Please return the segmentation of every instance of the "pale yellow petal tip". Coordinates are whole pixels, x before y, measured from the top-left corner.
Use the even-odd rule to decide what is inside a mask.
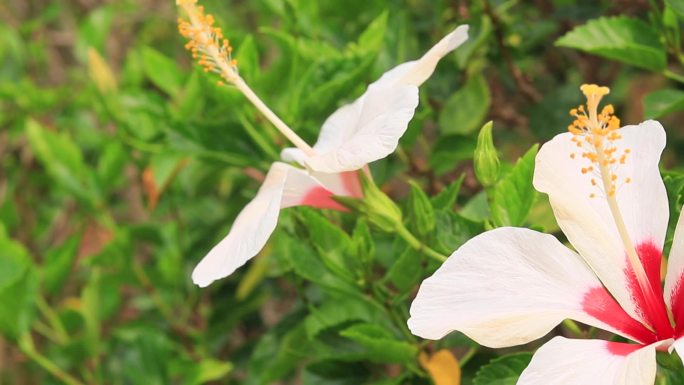
[[[469,25],[460,25],[453,31],[448,35],[449,41],[448,47],[448,51],[451,51],[457,48],[467,40],[469,36],[468,31],[469,33]]]

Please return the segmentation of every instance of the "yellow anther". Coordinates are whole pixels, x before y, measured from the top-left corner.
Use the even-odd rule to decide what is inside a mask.
[[[177,4],[184,10],[188,20],[181,18],[178,19],[178,29],[180,34],[190,41],[184,47],[191,51],[194,59],[198,59],[198,63],[202,66],[205,72],[215,72],[220,73],[222,78],[229,82],[233,82],[237,77],[237,62],[231,58],[232,48],[228,40],[223,37],[221,28],[213,27],[215,19],[212,15],[204,13],[204,8],[197,5],[197,0],[177,0]]]
[[[588,166],[580,168],[581,174],[587,174],[595,171],[594,166],[598,169],[597,175],[601,176],[600,180],[594,179],[590,180],[592,186],[601,189],[607,198],[611,198],[616,194],[618,178],[614,171],[614,165],[626,163],[630,149],[623,149],[618,156],[618,147],[614,142],[622,138],[619,132],[620,120],[614,116],[614,107],[609,104],[605,106],[598,113],[598,106],[603,96],[609,93],[609,88],[585,84],[580,87],[587,99],[586,105],[581,105],[570,110],[570,115],[574,117],[573,123],[569,125],[568,130],[573,136],[571,140],[579,147],[585,150],[581,153],[581,157],[589,162]],[[626,178],[624,183],[629,183],[630,178]],[[575,159],[574,152],[569,157]]]

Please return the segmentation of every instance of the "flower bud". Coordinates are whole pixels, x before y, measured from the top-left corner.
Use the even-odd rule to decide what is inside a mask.
[[[484,187],[489,187],[493,185],[498,181],[500,174],[500,162],[493,143],[492,130],[493,123],[489,120],[481,129],[477,139],[477,144],[474,153],[474,169],[476,177]]]

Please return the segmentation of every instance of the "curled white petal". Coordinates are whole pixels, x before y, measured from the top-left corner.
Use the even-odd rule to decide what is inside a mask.
[[[464,42],[467,38],[468,26],[460,26],[441,40],[420,59],[402,64],[385,73],[380,79],[370,85],[365,93],[352,103],[341,107],[326,120],[322,127],[318,141],[314,146],[315,156],[303,158],[303,154],[287,151],[283,154],[287,159],[305,163],[314,171],[332,173],[356,170],[371,162],[385,157],[395,150],[401,137],[405,132],[418,104],[418,88],[433,72],[440,59]]]
[[[318,180],[301,170],[284,163],[276,162],[272,166],[257,194],[252,201],[248,203],[236,218],[227,236],[211,249],[195,268],[192,274],[193,282],[199,286],[206,287],[214,281],[225,277],[229,275],[256,255],[264,246],[277,225],[280,209],[293,206],[304,205],[324,208],[343,209],[336,202],[330,199],[332,192],[325,188]]]

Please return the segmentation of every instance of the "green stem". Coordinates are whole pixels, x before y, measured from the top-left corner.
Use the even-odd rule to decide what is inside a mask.
[[[428,246],[424,244],[413,235],[403,224],[399,224],[396,230],[398,235],[404,239],[408,244],[416,250],[441,263],[445,262],[448,258],[446,256],[434,250]]]
[[[37,298],[36,304],[39,310],[45,317],[48,321],[52,330],[54,335],[51,337],[60,344],[65,344],[69,341],[69,337],[59,317],[49,305],[45,299],[42,295],[38,295]]]
[[[67,385],[86,385],[63,370],[48,358],[36,351],[33,341],[29,333],[25,333],[19,340],[19,347],[23,353],[52,375]]]
[[[461,368],[466,365],[473,356],[477,353],[478,349],[479,348],[475,346],[471,346],[461,359],[459,360],[459,364]]]
[[[259,148],[268,156],[273,160],[278,160],[280,157],[278,152],[271,144],[268,140],[267,141],[255,126],[243,115],[245,114],[239,114],[239,120],[245,130]]]
[[[585,333],[581,330],[577,323],[572,320],[568,319],[567,319],[563,321],[563,325],[571,332],[573,333],[575,337],[584,337]]]
[[[676,73],[667,69],[666,69],[664,70],[663,70],[662,74],[669,79],[682,83],[684,83],[684,76]]]

